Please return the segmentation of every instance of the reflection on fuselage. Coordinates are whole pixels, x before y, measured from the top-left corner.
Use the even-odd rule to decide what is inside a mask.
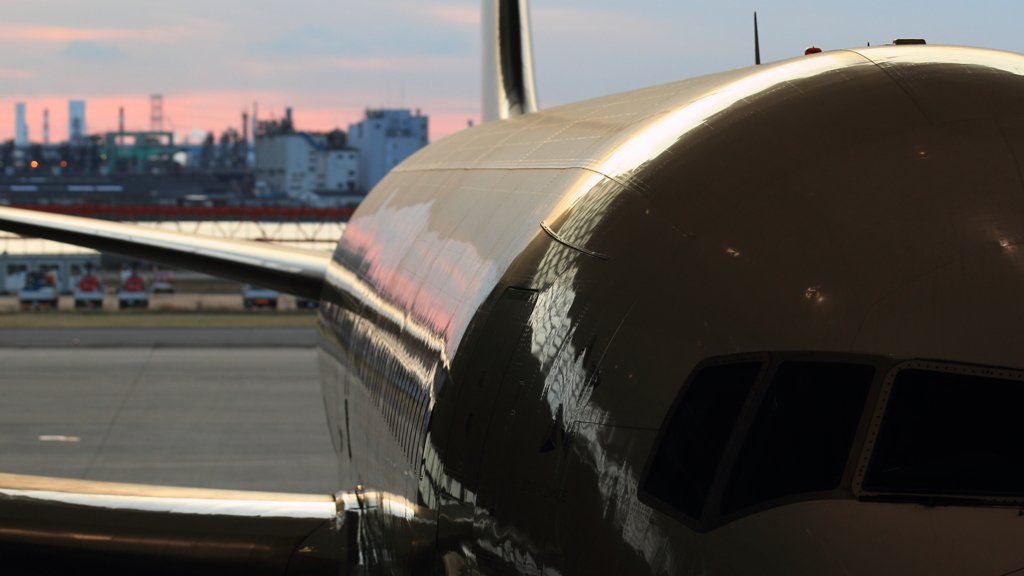
[[[1020,366],[1018,328],[1024,321],[1019,243],[1024,239],[1024,195],[1018,163],[1024,161],[1024,56],[968,48],[900,46],[828,53],[674,83],[481,125],[426,148],[391,172],[358,209],[335,252],[320,308],[321,361],[325,397],[344,487],[366,495],[360,530],[361,559],[371,573],[454,573],[809,574],[1005,574],[1024,566],[1016,493],[978,501],[967,491],[915,492],[921,475],[871,474],[870,431],[882,421],[895,358],[941,358],[944,366]],[[670,409],[701,361],[747,354],[759,363],[712,458],[682,459],[692,444],[665,450],[674,465],[651,464],[659,436],[672,435]],[[778,476],[784,445],[818,426],[832,458],[826,463],[793,457],[792,482]],[[707,463],[696,498],[682,498],[686,462]],[[793,420],[802,411],[795,399],[839,417]],[[885,448],[886,462],[907,466],[906,452]],[[669,470],[664,483],[645,483],[644,470]],[[765,430],[763,444],[744,444],[747,429]],[[757,412],[764,397],[791,411]],[[402,505],[369,505],[377,492]]]

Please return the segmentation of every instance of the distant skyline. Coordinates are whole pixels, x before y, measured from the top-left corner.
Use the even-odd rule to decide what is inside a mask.
[[[288,4],[263,0],[174,0],[162,3],[142,3],[126,0],[6,0],[0,34],[0,140],[14,138],[14,103],[26,102],[30,138],[40,140],[44,108],[50,110],[51,142],[66,140],[68,100],[87,100],[87,122],[92,133],[117,129],[117,109],[124,105],[128,130],[149,129],[149,95],[163,93],[165,126],[181,135],[241,126],[241,113],[258,101],[260,118],[281,117],[286,106],[292,106],[299,129],[327,130],[358,121],[366,107],[403,106],[429,114],[432,141],[465,127],[468,119],[479,122],[479,1],[471,0],[441,2],[310,0]],[[752,13],[758,9],[764,62],[797,56],[810,44],[829,49],[887,43],[897,37],[923,37],[931,43],[958,44],[1024,52],[1024,41],[1016,25],[1024,15],[1024,5],[981,0],[968,4],[943,0],[820,4],[782,0],[765,7],[746,1],[721,5],[645,0],[624,3],[607,0],[535,0],[531,3],[539,101],[545,107],[752,64]]]

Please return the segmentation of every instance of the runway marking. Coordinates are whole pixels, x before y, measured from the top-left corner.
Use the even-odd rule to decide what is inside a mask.
[[[37,440],[44,441],[69,442],[79,442],[80,438],[75,436],[53,435],[40,435]]]

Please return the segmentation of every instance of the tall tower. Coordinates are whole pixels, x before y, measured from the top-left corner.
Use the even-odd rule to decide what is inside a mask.
[[[119,109],[119,133],[123,134],[125,130],[124,113],[124,108],[122,105]]]
[[[26,107],[25,103],[16,103],[16,124],[15,145],[20,148],[28,147],[28,128],[26,120]]]
[[[44,145],[48,145],[50,140],[49,117],[49,113],[48,109],[44,109],[43,114],[43,133],[42,131],[43,143]]]
[[[160,94],[154,94],[151,98],[151,131],[157,132],[159,131],[163,131],[163,96]]]
[[[77,101],[73,100],[69,102],[69,142],[73,144],[82,144],[86,137],[87,131],[85,112],[85,101]]]

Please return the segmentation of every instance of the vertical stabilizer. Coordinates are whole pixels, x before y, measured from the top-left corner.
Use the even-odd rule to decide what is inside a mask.
[[[538,110],[535,90],[529,13],[527,0],[482,0],[482,71],[483,121],[487,121],[512,117]]]

